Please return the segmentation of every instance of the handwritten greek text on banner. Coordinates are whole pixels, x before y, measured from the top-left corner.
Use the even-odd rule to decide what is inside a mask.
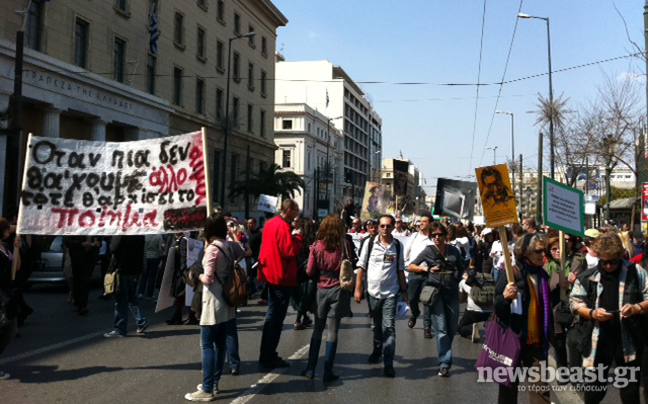
[[[204,146],[200,131],[176,136],[128,142],[99,142],[30,136],[27,152],[17,231],[24,234],[85,235],[146,234],[194,230],[204,228],[207,199],[206,192]]]

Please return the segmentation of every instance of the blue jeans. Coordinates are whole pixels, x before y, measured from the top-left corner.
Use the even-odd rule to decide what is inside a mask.
[[[210,393],[214,391],[214,387],[217,386],[222,374],[223,367],[226,351],[226,341],[228,324],[232,320],[225,322],[210,326],[201,326],[201,339],[200,343],[202,355],[203,387],[203,391]]]
[[[433,325],[435,330],[435,335],[437,342],[438,360],[441,368],[450,368],[452,365],[452,342],[458,328],[459,310],[459,296],[458,289],[451,291],[441,289],[434,304],[431,308]]]
[[[157,277],[158,270],[158,266],[160,262],[160,258],[156,258],[152,259],[146,259],[146,269],[142,276],[138,285],[137,293],[146,297],[153,297],[155,285]]]
[[[227,321],[226,332],[226,347],[229,365],[230,370],[234,370],[239,371],[240,366],[239,345],[237,329],[237,321],[235,317],[233,320]]]
[[[396,315],[397,297],[392,297],[384,299],[380,299],[369,296],[369,302],[372,320],[373,344],[373,352],[378,353],[382,351],[384,358],[384,362],[385,366],[393,366],[393,361],[395,353],[395,345],[396,341],[395,330],[395,321]]]
[[[123,335],[127,335],[128,313],[129,308],[136,321],[138,328],[147,324],[147,320],[142,314],[139,305],[136,293],[137,281],[137,277],[128,275],[120,275],[120,289],[115,295],[114,328],[116,331]]]
[[[266,287],[268,291],[268,308],[264,322],[261,340],[259,362],[270,362],[276,360],[278,357],[276,350],[278,346],[284,321],[292,294],[292,287],[275,285],[267,283]]]
[[[408,294],[410,299],[408,303],[412,317],[418,318],[420,314],[419,303],[420,294],[427,279],[427,274],[410,273],[408,279]],[[431,330],[432,326],[432,322],[430,309],[427,305],[423,305],[424,322],[423,326],[424,330]]]

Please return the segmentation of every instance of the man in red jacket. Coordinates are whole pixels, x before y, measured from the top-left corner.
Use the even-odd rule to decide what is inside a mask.
[[[267,222],[264,228],[259,258],[258,280],[265,281],[268,289],[268,308],[264,323],[261,341],[259,363],[266,368],[288,367],[289,363],[282,359],[276,352],[293,288],[297,286],[297,262],[296,258],[302,247],[302,240],[301,233],[291,234],[291,222],[299,215],[299,206],[295,201],[287,199],[283,202],[280,216],[275,217]]]

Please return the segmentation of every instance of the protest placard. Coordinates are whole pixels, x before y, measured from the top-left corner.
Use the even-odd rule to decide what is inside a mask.
[[[128,142],[104,142],[30,136],[27,148],[18,222],[18,232],[24,234],[83,235],[148,234],[202,229],[206,216],[207,197],[206,164],[202,132],[194,132],[176,136]]]
[[[257,210],[270,213],[276,213],[277,209],[277,205],[278,199],[277,197],[263,194],[261,194],[259,198],[259,202]]]
[[[543,181],[543,191],[544,201],[543,205],[545,224],[554,229],[577,236],[584,237],[584,197],[583,192],[554,180],[544,176]]]
[[[476,174],[485,218],[486,226],[492,228],[517,223],[519,222],[514,194],[510,182],[508,172],[508,168],[506,164],[500,164],[491,166],[476,168]]]

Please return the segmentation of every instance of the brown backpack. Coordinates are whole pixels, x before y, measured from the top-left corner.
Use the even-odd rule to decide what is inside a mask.
[[[223,290],[222,296],[224,300],[229,306],[238,307],[247,304],[248,294],[248,286],[247,275],[244,269],[239,265],[239,261],[235,261],[228,257],[220,246],[214,244],[222,253],[230,263],[228,270],[228,276],[223,283],[219,278],[215,272],[215,277],[222,286]]]

